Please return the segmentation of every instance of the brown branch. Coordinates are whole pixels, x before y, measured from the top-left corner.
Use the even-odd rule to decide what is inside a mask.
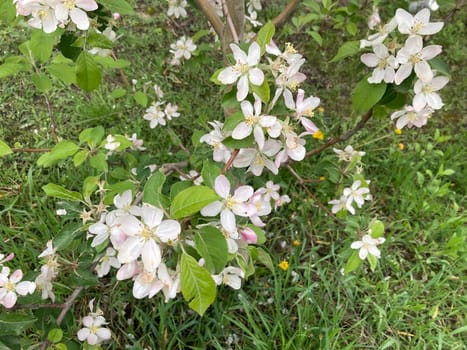
[[[228,160],[224,166],[221,171],[221,174],[224,175],[230,167],[237,156],[240,150],[239,149],[235,149]]]
[[[287,165],[287,168],[289,171],[298,181],[309,197],[311,197],[316,204],[324,211],[337,223],[342,226],[345,226],[345,223],[344,223],[335,216],[306,186],[306,180],[305,180],[298,174],[295,171],[290,165]]]
[[[231,15],[229,11],[229,9],[225,0],[222,0],[222,4],[224,12],[230,31],[232,35],[233,40],[237,45],[239,42],[239,37],[236,29]]]
[[[374,110],[370,109],[362,118],[356,126],[352,129],[343,134],[333,138],[331,138],[319,147],[306,153],[306,157],[318,154],[324,150],[337,143],[342,142],[347,140],[354,135],[357,131],[361,130],[372,116]]]
[[[282,10],[280,14],[273,19],[272,18],[272,22],[275,26],[279,26],[286,22],[298,6],[300,4],[301,0],[290,0],[287,6]]]
[[[217,35],[221,38],[223,37],[224,27],[224,25],[213,7],[214,6],[211,6],[207,0],[195,0],[196,3],[201,10],[204,14],[214,29]]]
[[[46,93],[44,96],[46,101],[47,107],[48,112],[50,120],[50,130],[51,132],[55,143],[58,143],[59,141],[58,137],[56,133],[56,124],[53,115],[53,113],[50,101]]]
[[[128,86],[130,85],[127,77],[122,68],[118,69],[122,83],[124,86]],[[115,62],[116,60],[117,62],[118,58],[115,51],[113,49],[111,52],[112,59],[113,58]]]
[[[53,149],[51,148],[11,148],[12,152],[23,153],[28,153],[26,152],[33,153],[49,152]]]

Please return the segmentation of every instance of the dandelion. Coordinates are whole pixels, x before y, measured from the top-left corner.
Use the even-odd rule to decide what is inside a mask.
[[[287,271],[289,267],[289,265],[288,261],[284,260],[280,262],[278,266],[284,271]]]

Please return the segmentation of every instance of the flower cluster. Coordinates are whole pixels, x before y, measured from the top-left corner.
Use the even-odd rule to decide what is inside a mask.
[[[97,308],[96,312],[93,311],[94,307],[93,305],[94,299],[89,302],[90,313],[82,319],[82,323],[84,327],[78,331],[77,336],[80,341],[85,341],[91,346],[98,345],[107,340],[111,339],[111,333],[109,329],[104,327],[107,323],[105,319],[102,315],[103,314],[101,310]]]
[[[157,85],[154,88],[158,100],[152,103],[152,105],[148,108],[147,108],[143,117],[146,120],[150,121],[150,128],[152,129],[159,125],[165,126],[167,124],[167,120],[171,120],[180,116],[180,114],[178,111],[178,106],[169,102],[166,104],[163,100],[164,94]]]
[[[273,174],[277,174],[279,167],[290,159],[297,161],[303,160],[306,153],[304,136],[311,135],[317,139],[322,139],[324,135],[311,119],[315,114],[320,102],[319,98],[311,96],[305,98],[305,91],[296,87],[307,77],[299,71],[305,60],[301,54],[297,53],[291,44],[287,44],[285,51],[281,52],[273,42],[266,46],[267,64],[261,65],[261,48],[257,42],[252,42],[246,53],[236,44],[230,45],[236,63],[218,72],[217,79],[222,85],[236,85],[236,98],[240,105],[241,114],[236,114],[235,123],[228,123],[228,128],[218,121],[210,123],[214,130],[199,140],[214,147],[213,160],[223,162],[227,162],[231,155],[233,150],[225,141],[242,141],[253,140],[249,146],[242,146],[238,154],[233,161],[233,166],[237,168],[246,168],[256,176],[260,176],[267,167]],[[274,81],[275,85],[274,97],[269,101],[255,92],[267,83],[267,79]],[[273,115],[274,107],[278,104],[283,96],[283,104],[289,111],[287,115]],[[305,130],[301,132],[297,131],[301,126]]]
[[[167,15],[170,17],[178,18],[183,17],[181,18],[187,17],[187,10],[186,12],[187,1],[185,0],[168,0],[168,4],[169,6],[167,11]]]
[[[94,0],[12,0],[16,5],[17,14],[23,16],[31,16],[27,23],[34,28],[42,29],[46,33],[52,33],[59,27],[64,27],[71,22],[80,30],[86,30],[90,27],[90,22],[86,12],[93,11],[99,7]]]
[[[388,24],[380,27],[379,33],[371,35],[367,40],[361,40],[361,47],[371,46],[374,53],[366,53],[361,56],[361,61],[369,67],[375,68],[372,74],[368,79],[369,83],[377,84],[382,82],[400,85],[415,72],[414,94],[412,105],[405,106],[403,110],[393,113],[390,119],[397,119],[396,125],[398,129],[415,126],[420,127],[426,124],[434,111],[442,108],[443,104],[441,99],[437,92],[445,86],[449,81],[448,77],[436,75],[436,71],[430,66],[429,61],[441,53],[442,49],[441,45],[429,45],[424,47],[423,36],[434,35],[443,28],[443,22],[430,22],[430,12],[429,8],[425,8],[413,15],[402,9],[398,9],[394,18],[390,20]],[[400,34],[408,35],[403,45],[398,42],[396,37],[390,35],[397,29]],[[387,46],[383,43],[388,40]]]
[[[58,258],[54,247],[52,241],[47,241],[46,249],[37,257],[43,259],[43,263],[41,267],[41,273],[36,277],[35,282],[37,289],[41,290],[41,298],[44,299],[50,298],[54,303],[55,299],[55,295],[53,291],[53,286],[52,281],[57,277],[58,273],[58,269],[59,265],[57,261]]]

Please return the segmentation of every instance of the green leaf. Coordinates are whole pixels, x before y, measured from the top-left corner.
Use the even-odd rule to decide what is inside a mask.
[[[359,52],[360,50],[360,41],[356,40],[358,41],[352,41],[344,43],[339,49],[336,55],[332,58],[330,62],[336,62],[340,61],[345,58],[353,55]]]
[[[348,260],[344,269],[344,274],[349,273],[355,270],[362,264],[362,260],[360,258],[358,254],[358,250],[354,250],[353,253]]]
[[[87,158],[89,154],[89,151],[87,150],[81,150],[74,155],[73,160],[74,166],[77,167],[81,165]]]
[[[73,65],[68,64],[64,63],[52,63],[46,67],[47,71],[55,78],[58,79],[66,84],[76,84],[76,67]]]
[[[84,197],[88,197],[97,189],[99,180],[100,180],[100,176],[88,176],[83,182],[82,192]]]
[[[79,150],[79,146],[74,143],[70,141],[63,140],[56,144],[51,151],[42,155],[37,161],[38,166],[48,167],[75,154]]]
[[[387,85],[384,83],[376,84],[372,84],[368,83],[366,75],[361,81],[357,84],[352,93],[351,99],[352,103],[352,109],[357,112],[365,112],[371,109],[382,98],[385,93]]]
[[[34,58],[39,62],[43,63],[47,62],[52,54],[53,49],[57,39],[57,33],[53,33],[47,34],[42,30],[38,29],[34,29],[32,34],[27,46],[31,52]]]
[[[124,181],[112,184],[108,184],[105,188],[107,190],[105,194],[104,200],[104,204],[110,205],[113,203],[113,199],[115,195],[120,194],[127,190],[131,190],[133,194],[134,194],[136,190],[136,186],[132,181],[128,180]]]
[[[53,245],[56,251],[60,251],[69,247],[73,240],[77,238],[81,233],[83,229],[83,226],[81,222],[70,223],[66,224],[60,232],[54,237],[53,241]]]
[[[233,131],[237,125],[241,122],[245,120],[245,117],[241,111],[238,111],[228,116],[225,121],[223,126],[223,130],[226,131]]]
[[[119,88],[115,89],[111,92],[110,97],[115,99],[118,98],[122,97],[126,95],[126,90],[123,88]]]
[[[1,1],[0,2],[0,22],[4,22],[4,24],[10,24],[15,20],[16,16],[16,8],[11,0],[3,0]]]
[[[105,133],[105,129],[101,126],[99,126],[92,128],[88,128],[84,130],[80,133],[79,138],[80,143],[87,142],[90,147],[93,148],[100,144],[103,138]]]
[[[63,337],[63,331],[59,328],[52,328],[48,333],[47,337],[49,341],[53,343],[57,343],[61,341]]]
[[[177,195],[177,194],[186,189],[193,186],[193,182],[191,181],[179,181],[172,185],[170,189],[170,201],[174,201],[173,200]]]
[[[195,245],[196,249],[200,255],[205,261],[205,268],[211,273],[220,273],[224,268],[228,259],[228,250],[226,238],[224,236],[217,228],[210,226],[203,226],[200,230],[194,237]]]
[[[322,46],[323,42],[323,40],[321,36],[318,32],[314,31],[309,31],[308,34],[320,45],[318,46]]]
[[[370,224],[370,229],[369,227],[371,237],[376,238],[381,237],[384,233],[384,223],[379,220],[373,220]]]
[[[36,321],[38,320],[31,315],[17,312],[13,313],[4,313],[0,314],[0,336],[9,335],[18,335],[33,325]]]
[[[102,78],[101,71],[94,59],[92,55],[85,51],[82,51],[78,58],[76,62],[76,77],[77,85],[84,90],[89,92],[96,89],[100,84]]]
[[[42,187],[47,196],[52,197],[73,201],[81,201],[82,199],[82,195],[78,192],[68,190],[61,186],[56,184],[50,183]]]
[[[271,257],[269,253],[260,247],[257,247],[257,260],[262,264],[268,268],[273,274],[275,270],[275,267]]]
[[[148,98],[147,98],[146,94],[140,91],[138,91],[134,94],[134,98],[136,102],[140,105],[144,107],[146,107],[148,102]]]
[[[440,58],[439,57],[435,57],[435,58],[430,59],[429,63],[431,67],[443,75],[450,76],[450,68],[448,64]]]
[[[121,69],[130,66],[131,64],[128,60],[120,59],[114,60],[112,57],[108,56],[93,56],[95,61],[96,62],[100,64],[106,68],[117,69]]]
[[[211,161],[207,160],[203,161],[203,167],[201,173],[201,177],[202,175],[204,185],[209,186],[207,187],[213,188],[214,186],[215,179],[221,174],[221,169]]]
[[[108,168],[108,165],[106,159],[106,155],[104,152],[100,152],[94,156],[93,155],[90,159],[90,166],[99,171],[106,172],[107,172]]]
[[[161,172],[157,170],[146,183],[144,187],[143,196],[143,200],[142,198],[143,203],[148,203],[160,208],[164,207],[161,200],[162,196],[162,189],[164,184],[166,180],[166,176]]]
[[[123,0],[97,0],[98,4],[99,3],[112,12],[117,12],[122,15],[130,15],[134,13],[134,11],[132,7],[127,1]]]
[[[216,295],[216,284],[207,270],[200,266],[194,258],[184,252],[181,257],[181,289],[184,299],[188,302],[191,309],[192,309],[202,316],[210,305],[214,302]]]
[[[248,148],[254,145],[255,143],[254,137],[255,136],[251,135],[241,140],[236,140],[234,139],[230,136],[224,139],[222,142],[225,146],[235,149],[236,148]]]
[[[205,36],[209,35],[210,31],[206,29],[202,29],[195,33],[191,38],[193,42],[194,43],[200,39],[201,38]]]
[[[11,149],[4,141],[0,140],[0,157],[13,153],[13,151]]]
[[[104,34],[93,31],[92,31],[88,33],[87,42],[87,47],[91,47],[93,48],[95,47],[105,49],[112,49],[114,44],[113,41],[106,37]]]
[[[357,25],[353,22],[348,22],[346,26],[346,29],[349,34],[353,36],[357,34],[358,29]]]
[[[268,84],[268,80],[266,78],[261,86],[253,85],[255,84],[250,84],[251,91],[257,95],[264,103],[268,103],[270,99],[270,88]]]
[[[46,74],[41,73],[37,73],[32,75],[31,79],[34,84],[38,90],[42,92],[46,92],[50,90],[52,87],[52,83],[50,79]]]
[[[11,63],[7,63],[0,65],[0,78],[4,78],[9,76],[14,75],[18,73],[23,70],[24,70],[24,66],[23,64]]]
[[[209,204],[219,199],[218,195],[211,188],[204,186],[192,186],[182,191],[176,195],[171,204],[170,212],[172,218],[177,219],[185,217],[192,215],[196,213],[204,207]]]
[[[258,31],[256,40],[259,45],[261,49],[261,54],[264,54],[267,45],[269,44],[275,33],[275,28],[274,24],[270,21],[269,21]]]

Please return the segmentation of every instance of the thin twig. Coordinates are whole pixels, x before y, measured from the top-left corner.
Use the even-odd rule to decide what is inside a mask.
[[[306,180],[305,180],[297,173],[295,171],[290,165],[286,165],[289,171],[298,181],[309,197],[311,197],[316,204],[323,210],[337,223],[342,226],[345,226],[345,223],[344,223],[335,216],[306,186]]]
[[[230,167],[237,156],[240,150],[235,148],[230,157],[224,166],[221,171],[221,174],[224,175]]]
[[[127,77],[124,71],[120,67],[119,71],[120,77],[122,82],[124,86],[128,86],[130,85]],[[113,50],[112,49],[111,54],[112,58],[116,61],[118,60],[118,58],[115,51]]]
[[[51,148],[11,148],[12,152],[21,153],[34,153],[49,152],[53,149]]]
[[[356,126],[352,129],[343,134],[333,138],[331,138],[325,143],[319,147],[306,153],[306,157],[318,154],[324,150],[337,143],[342,142],[347,140],[354,135],[357,131],[361,130],[372,116],[373,112],[371,108],[362,118]]]
[[[225,16],[227,20],[228,25],[232,35],[234,42],[238,44],[239,42],[239,37],[236,29],[231,16],[227,5],[225,0],[222,0],[222,3]]]
[[[272,18],[272,22],[276,27],[281,25],[289,19],[289,18],[298,6],[301,1],[302,0],[290,0],[287,6],[282,10],[280,14],[273,19]]]
[[[219,17],[216,12],[215,8],[206,0],[195,0],[198,6],[204,14],[214,29],[217,35],[221,38],[223,37],[224,27],[224,25]]]

